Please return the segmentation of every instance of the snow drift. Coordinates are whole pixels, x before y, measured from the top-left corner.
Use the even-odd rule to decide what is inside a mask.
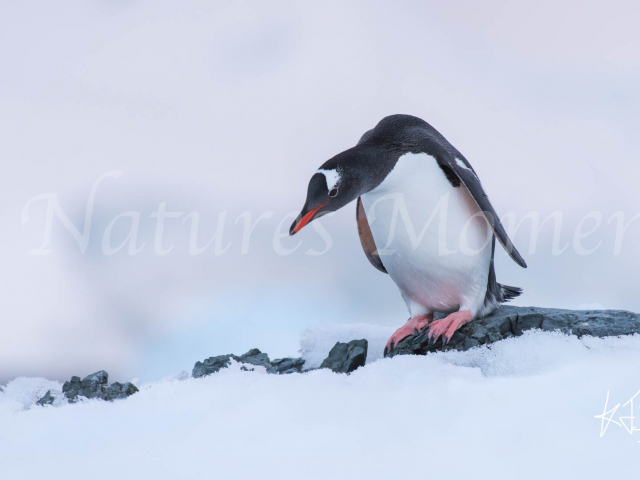
[[[640,468],[640,432],[628,432],[630,406],[622,405],[640,390],[640,336],[580,339],[558,333],[531,331],[522,336],[464,352],[449,352],[377,360],[347,376],[323,370],[287,375],[268,375],[262,367],[242,372],[239,363],[206,378],[192,379],[183,374],[141,387],[141,391],[127,399],[111,403],[95,400],[57,407],[36,407],[33,402],[48,390],[61,388],[60,383],[26,377],[10,381],[0,393],[0,477],[9,479],[140,478],[293,478],[543,478],[634,478]],[[303,342],[307,351],[322,350],[330,335],[326,325],[317,345],[308,331]],[[620,404],[603,436],[601,418],[609,391],[608,410]]]

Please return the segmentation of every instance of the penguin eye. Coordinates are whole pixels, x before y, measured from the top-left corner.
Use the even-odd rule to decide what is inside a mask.
[[[338,189],[337,188],[333,188],[329,193],[330,198],[331,197],[335,197],[338,193]]]

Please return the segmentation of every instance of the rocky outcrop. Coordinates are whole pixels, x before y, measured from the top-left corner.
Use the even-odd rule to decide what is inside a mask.
[[[65,382],[62,388],[62,394],[70,404],[78,401],[79,397],[96,398],[108,401],[125,398],[139,391],[137,387],[129,382],[123,383],[115,382],[111,384],[108,383],[108,373],[104,370],[94,373],[83,378],[73,376],[70,381]],[[36,403],[41,406],[53,404],[56,398],[50,389],[43,397],[39,399]]]
[[[269,374],[270,373],[281,374],[300,373],[305,362],[305,360],[301,358],[285,358],[281,359],[276,359],[271,362],[272,366],[266,369]]]
[[[204,362],[197,361],[192,371],[192,375],[194,378],[198,378],[215,373],[224,368],[228,367],[230,363],[230,359],[235,356],[231,354],[226,355],[222,355],[208,358],[204,360]]]
[[[76,402],[79,396],[90,398],[97,398],[108,401],[125,398],[139,391],[137,387],[129,382],[123,383],[115,382],[108,385],[108,373],[103,370],[87,376],[81,380],[80,377],[74,376],[63,385],[62,392],[66,396],[70,403]]]
[[[427,327],[417,335],[412,335],[402,340],[386,356],[409,354],[426,354],[433,351],[452,350],[467,350],[473,347],[487,344],[507,338],[522,335],[526,330],[535,329],[550,331],[558,331],[580,337],[586,335],[598,337],[626,335],[640,332],[640,315],[628,311],[612,310],[569,310],[533,307],[503,306],[490,315],[481,319],[477,319],[462,327],[455,333],[447,345],[443,345],[441,341],[434,343],[429,341],[429,332]]]
[[[261,352],[259,349],[255,348],[250,350],[236,359],[241,363],[253,365],[263,366],[267,368],[271,367],[271,363],[268,354]]]
[[[337,342],[330,352],[327,358],[320,364],[320,369],[327,368],[337,373],[349,373],[364,365],[367,357],[368,342],[365,338],[360,340],[353,340],[347,343]]]
[[[48,391],[47,391],[45,395],[36,402],[37,405],[43,406],[48,405],[52,405],[55,399],[50,390]]]
[[[240,356],[229,354],[211,357],[195,364],[192,373],[192,377],[199,378],[215,373],[229,366],[232,360],[242,364],[242,370],[253,370],[249,365],[263,366],[269,374],[289,374],[302,372],[305,361],[303,358],[284,358],[271,361],[268,355],[257,349],[252,349]],[[320,368],[327,368],[338,373],[349,373],[365,364],[367,353],[368,344],[367,340],[354,340],[348,343],[337,343],[331,350],[328,356],[322,363]]]
[[[270,361],[268,354],[261,352],[259,349],[255,348],[242,355],[238,356],[231,354],[222,355],[208,358],[201,362],[197,362],[193,368],[192,375],[194,378],[198,378],[209,375],[229,366],[232,360],[244,364],[242,368],[246,370],[252,370],[246,366],[251,365],[262,366],[266,368],[268,373],[277,374],[287,374],[301,371],[305,360],[301,358],[287,358]]]

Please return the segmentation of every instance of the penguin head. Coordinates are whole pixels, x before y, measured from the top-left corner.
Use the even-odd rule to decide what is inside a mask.
[[[362,180],[353,167],[353,157],[357,153],[347,150],[323,164],[310,179],[308,187],[306,201],[300,213],[291,226],[289,234],[293,235],[313,220],[329,213],[336,211],[357,198],[362,192]]]
[[[309,183],[306,202],[302,210],[290,228],[290,235],[293,235],[314,219],[339,209],[379,185],[392,169],[400,156],[412,150],[421,134],[417,130],[422,131],[428,124],[419,118],[408,115],[390,115],[381,120],[374,129],[367,131],[361,138],[357,145],[337,155],[323,164],[312,177]]]

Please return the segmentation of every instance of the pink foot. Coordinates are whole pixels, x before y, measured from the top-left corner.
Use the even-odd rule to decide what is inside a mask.
[[[419,333],[422,329],[430,324],[433,319],[433,314],[426,314],[413,317],[410,319],[392,335],[388,341],[384,350],[385,355],[391,351],[400,341],[408,336]]]
[[[442,335],[445,346],[448,343],[455,332],[459,328],[472,320],[471,312],[467,311],[459,311],[452,313],[443,319],[434,321],[430,326],[429,335],[431,341],[436,342]]]

